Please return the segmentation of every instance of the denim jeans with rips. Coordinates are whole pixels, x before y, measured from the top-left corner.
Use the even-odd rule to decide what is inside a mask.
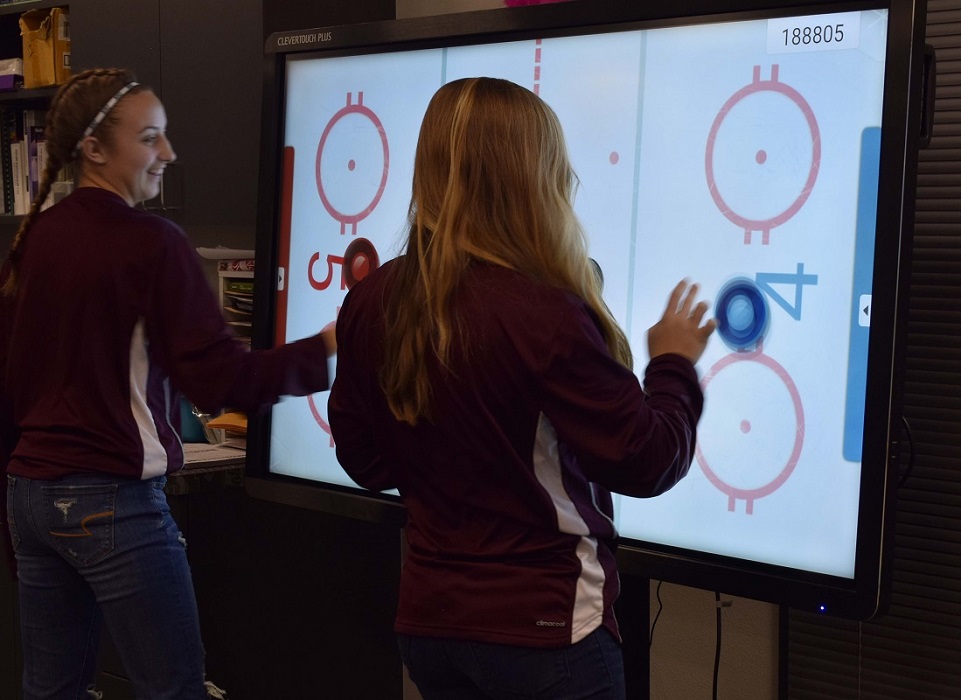
[[[137,697],[155,700],[202,700],[208,697],[204,684],[204,656],[195,597],[183,537],[171,515],[164,492],[165,476],[141,481],[118,480],[107,475],[86,474],[46,482],[8,475],[8,523],[17,561],[24,669],[23,700],[87,700],[93,685],[101,625],[107,626]]]

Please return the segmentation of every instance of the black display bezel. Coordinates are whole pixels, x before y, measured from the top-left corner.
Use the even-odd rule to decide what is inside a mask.
[[[907,281],[913,225],[917,151],[920,133],[924,3],[895,0],[887,2],[805,2],[774,3],[767,0],[704,0],[667,3],[628,3],[600,0],[477,12],[274,33],[266,42],[264,63],[260,193],[258,217],[254,347],[271,347],[276,270],[285,68],[289,58],[368,54],[713,22],[874,9],[889,10],[888,48],[885,75],[871,335],[869,347],[855,577],[847,579],[625,538],[619,542],[618,556],[623,572],[855,619],[867,619],[887,607],[888,577],[901,428],[901,389],[905,339]],[[395,525],[403,524],[404,512],[399,497],[270,473],[269,468],[270,413],[250,418],[246,487],[254,497]]]

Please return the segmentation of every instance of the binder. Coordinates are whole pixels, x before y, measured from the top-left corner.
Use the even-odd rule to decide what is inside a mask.
[[[0,176],[2,176],[2,205],[4,214],[14,214],[14,182],[11,155],[11,144],[16,140],[17,123],[16,112],[7,106],[0,106]]]
[[[36,137],[43,138],[44,132],[45,112],[41,110],[26,108],[22,110],[22,122],[21,137],[24,142],[25,158],[24,162],[28,185],[27,190],[28,203],[32,203],[36,193],[38,183],[37,162],[37,149],[35,141]]]

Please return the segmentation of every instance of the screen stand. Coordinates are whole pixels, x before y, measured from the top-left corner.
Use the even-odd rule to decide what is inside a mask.
[[[620,597],[614,606],[622,638],[622,646],[625,670],[626,696],[628,700],[650,700],[650,646],[649,639],[650,617],[650,579],[620,573],[621,590]]]

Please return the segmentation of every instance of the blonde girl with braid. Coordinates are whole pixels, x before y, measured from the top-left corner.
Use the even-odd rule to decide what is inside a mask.
[[[250,350],[230,329],[183,229],[139,206],[159,194],[164,170],[177,157],[166,134],[167,116],[159,98],[125,69],[83,71],[58,89],[45,120],[48,161],[37,195],[16,236],[0,276],[0,445],[4,446],[9,535],[16,557],[24,669],[23,699],[91,697],[101,625],[107,626],[138,698],[180,700],[207,698],[212,686],[204,680],[204,651],[183,536],[171,516],[164,492],[167,475],[184,467],[184,451],[179,437],[180,391],[206,412],[227,406],[253,413],[286,395],[308,395],[328,387],[327,359],[337,346],[328,332],[268,350]],[[60,170],[70,164],[77,181],[73,192],[49,208],[40,210]]]
[[[549,697],[553,700],[624,699],[623,664],[613,604],[618,595],[612,492],[647,498],[664,492],[685,476],[691,463],[703,400],[695,367],[714,328],[695,286],[682,281],[670,293],[666,311],[648,333],[649,360],[643,386],[633,372],[631,347],[601,297],[600,280],[572,205],[576,183],[557,116],[537,95],[504,79],[468,78],[442,86],[427,106],[416,149],[406,247],[402,255],[372,273],[348,292],[337,319],[338,365],[327,411],[339,461],[355,482],[371,490],[398,489],[407,510],[405,558],[395,625],[403,661],[425,700],[446,698]]]

